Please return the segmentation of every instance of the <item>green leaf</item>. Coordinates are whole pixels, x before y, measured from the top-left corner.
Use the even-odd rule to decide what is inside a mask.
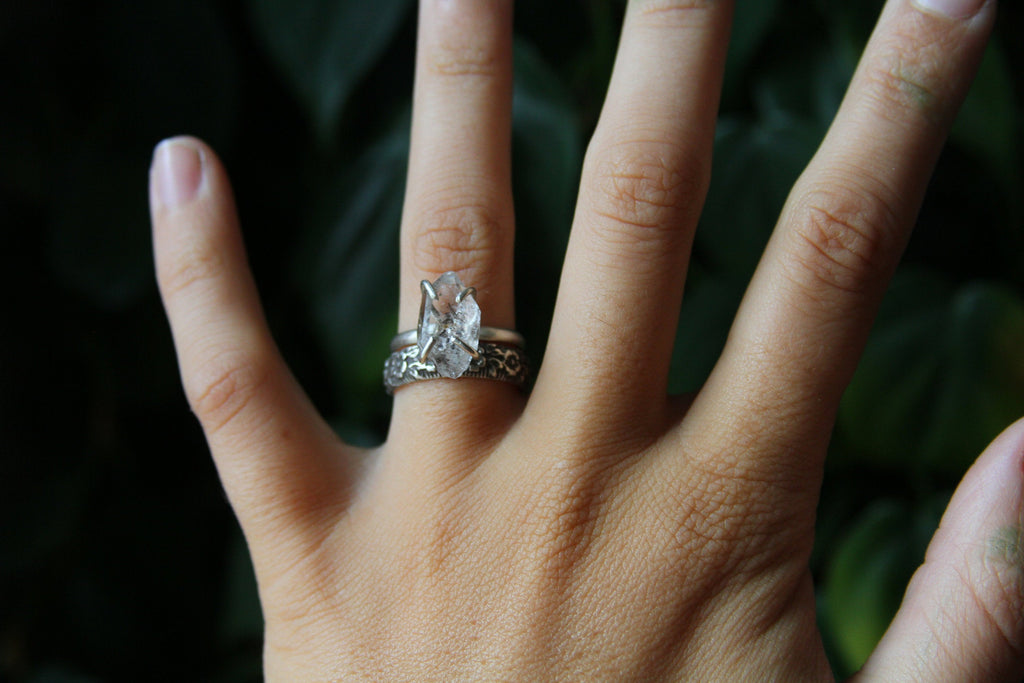
[[[519,328],[531,341],[530,354],[538,361],[538,342],[546,337],[561,265],[569,233],[582,159],[581,135],[571,99],[562,84],[536,51],[523,42],[516,42],[514,55],[515,85],[513,104],[513,181],[517,227],[516,248],[517,275],[516,279],[517,301],[529,303],[520,307]]]
[[[857,64],[857,55],[850,56],[835,45],[827,44],[813,49],[792,53],[786,53],[784,58],[773,64],[753,87],[753,94],[759,118],[770,120],[796,121],[811,135],[820,141],[833,121]]]
[[[266,45],[271,56],[304,106],[320,140],[327,143],[332,141],[337,121],[352,92],[387,49],[411,5],[411,0],[377,0],[373,2],[325,0],[294,2],[287,0],[250,0],[249,6],[256,30]]]
[[[572,215],[582,158],[581,135],[570,96],[553,72],[534,49],[522,42],[516,42],[514,54],[515,86],[513,102],[513,141],[514,183],[519,207],[526,209],[534,220],[523,222],[522,234],[534,236],[543,240],[544,246],[537,250],[536,256],[550,255],[547,247],[564,248]],[[560,248],[555,256],[561,261]]]
[[[860,668],[873,650],[897,611],[910,578],[923,559],[927,544],[936,527],[947,499],[946,495],[937,495],[914,507],[905,501],[886,499],[876,501],[863,511],[835,550],[828,566],[821,596],[822,625],[828,640],[835,648],[840,660],[836,663],[842,674],[849,674]]]
[[[709,267],[748,279],[760,257],[793,184],[813,156],[837,108],[848,77],[846,64],[829,51],[820,49],[798,62],[786,61],[768,72],[755,86],[756,113],[753,117],[727,116],[718,119],[711,182],[697,236],[698,254],[707,258]]]
[[[812,156],[820,138],[815,126],[780,112],[775,115],[754,120],[724,119],[719,122],[716,140],[711,184],[697,235],[697,245],[702,255],[708,258],[710,266],[720,268],[731,274],[748,277],[759,259],[792,185]]]
[[[736,0],[734,12],[735,19],[733,25],[726,62],[724,89],[727,93],[736,91],[742,84],[741,76],[757,50],[765,39],[772,26],[780,5],[779,0]]]
[[[315,334],[330,366],[337,398],[347,417],[366,423],[386,409],[386,397],[381,386],[381,373],[388,343],[396,328],[398,261],[398,238],[407,163],[410,119],[407,113],[396,121],[388,134],[374,144],[354,162],[339,170],[324,183],[315,202],[315,214],[293,262],[293,279],[306,296]],[[370,397],[376,400],[350,400],[351,396]]]
[[[669,390],[674,394],[697,391],[703,384],[717,361],[723,348],[736,311],[745,289],[745,281],[739,278],[696,278],[688,287],[681,309],[670,371]]]
[[[862,0],[858,2],[832,2],[828,0],[819,0],[822,12],[828,24],[830,42],[854,63],[858,61],[874,28],[877,23],[883,8],[885,0]]]
[[[988,47],[972,87],[951,132],[951,140],[969,150],[983,160],[995,173],[1006,196],[1020,206],[1020,197],[1017,191],[1021,175],[1013,80],[1005,52],[996,41],[991,41]]]
[[[938,277],[926,272],[906,270],[898,275],[886,300],[859,367],[842,402],[838,421],[841,436],[858,458],[889,467],[908,467],[953,477],[959,476],[1001,429],[1024,413],[1024,304],[1015,293],[987,282],[971,282],[954,291]]]

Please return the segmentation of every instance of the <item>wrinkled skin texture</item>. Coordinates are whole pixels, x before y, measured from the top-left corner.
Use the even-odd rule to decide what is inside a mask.
[[[991,0],[948,16],[903,0],[889,0],[829,135],[793,191],[751,284],[718,365],[699,394],[684,401],[666,396],[668,368],[691,244],[707,185],[714,125],[732,8],[726,0],[636,0],[629,5],[608,98],[588,151],[547,353],[531,395],[489,380],[434,380],[398,389],[388,441],[370,452],[341,443],[325,425],[285,367],[267,330],[245,258],[226,173],[211,149],[191,137],[165,141],[153,157],[151,196],[158,278],[177,346],[186,394],[200,422],[253,556],[266,623],[265,668],[268,681],[603,680],[795,681],[832,678],[817,629],[808,560],[824,459],[838,401],[857,361],[879,300],[908,238],[934,161],[973,76],[996,12]],[[412,145],[401,244],[401,328],[415,327],[420,282],[452,269],[477,288],[485,325],[514,327],[510,169],[511,5],[506,0],[422,0]],[[1020,680],[1022,643],[1021,498],[1024,424],[1009,428],[976,463],[958,491],[892,626],[858,680]]]

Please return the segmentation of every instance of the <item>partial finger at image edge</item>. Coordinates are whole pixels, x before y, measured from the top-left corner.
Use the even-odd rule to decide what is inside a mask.
[[[974,17],[989,0],[911,0],[911,4],[928,14],[937,15],[947,19],[962,21]]]

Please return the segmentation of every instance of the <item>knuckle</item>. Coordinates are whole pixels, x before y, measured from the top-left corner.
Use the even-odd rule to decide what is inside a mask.
[[[440,42],[429,51],[428,63],[431,71],[440,76],[470,77],[477,76],[492,76],[498,74],[503,62],[496,45],[492,41],[482,40],[471,34],[461,34]]]
[[[769,504],[771,485],[752,472],[732,453],[723,453],[716,463],[705,462],[697,476],[701,481],[703,494],[694,498],[698,513],[694,517],[706,531],[703,535],[725,541],[732,547],[747,539],[767,535],[768,531],[764,528],[773,517]]]
[[[160,262],[158,268],[158,280],[161,288],[166,296],[175,296],[202,284],[201,283],[213,281],[224,271],[224,259],[221,251],[205,244],[192,244],[172,260]]]
[[[589,464],[566,459],[546,471],[545,483],[535,489],[526,508],[524,528],[537,539],[536,572],[547,580],[557,583],[565,581],[588,553],[594,541],[596,532],[605,513],[606,484],[602,476],[595,473]]]
[[[868,84],[868,90],[880,113],[886,118],[897,120],[904,119],[906,111],[917,111],[928,116],[934,110],[939,99],[936,84],[926,68],[907,60],[904,55],[896,53],[886,58],[882,58],[865,68],[865,79]]]
[[[645,18],[649,17],[660,26],[675,27],[692,24],[695,10],[706,10],[715,4],[714,0],[644,0],[636,4],[638,15]]]
[[[594,161],[593,208],[599,219],[599,227],[604,227],[604,238],[614,242],[641,243],[653,241],[659,243],[667,236],[675,233],[678,220],[686,209],[687,202],[696,203],[703,194],[707,184],[708,171],[705,163],[677,163],[679,148],[668,149],[664,143],[643,143],[635,145],[618,144]]]
[[[443,510],[423,515],[417,527],[417,532],[411,543],[410,554],[421,576],[431,584],[440,586],[453,571],[458,571],[458,552],[463,547],[461,537],[465,532],[465,526],[458,521],[458,507],[451,510]]]
[[[557,506],[551,505],[543,514],[543,523],[533,525],[539,540],[540,552],[537,556],[537,573],[551,581],[557,583],[565,581],[582,562],[592,542],[599,515],[597,510],[589,507],[579,496],[565,501]]]
[[[785,504],[787,492],[802,490],[802,482],[777,459],[772,463],[750,455],[753,449],[762,449],[755,438],[741,434],[730,434],[707,442],[696,441],[685,447],[691,467],[689,478],[668,487],[664,497],[669,501],[671,513],[658,515],[669,524],[673,547],[680,553],[701,556],[716,564],[728,564],[732,572],[750,575],[778,565],[790,551],[801,549],[801,544],[811,533],[802,517]]]
[[[905,120],[905,112],[918,112],[930,120],[942,109],[951,87],[944,64],[957,50],[958,35],[913,14],[909,22],[901,25],[887,41],[881,45],[873,58],[866,60],[863,74],[868,92],[884,115],[894,119]]]
[[[750,510],[750,499],[744,502],[737,498],[740,487],[725,479],[709,481],[713,488],[696,495],[690,490],[682,491],[671,498],[673,514],[663,516],[669,550],[678,557],[677,562],[702,573],[720,576],[735,573],[756,563],[756,558],[775,542],[764,528],[768,525],[759,518],[760,513]]]
[[[265,364],[251,356],[240,352],[229,352],[217,356],[199,366],[198,370],[188,376],[185,383],[186,393],[191,409],[200,421],[208,436],[214,435],[246,412],[269,379],[269,374]]]
[[[838,290],[861,295],[870,287],[877,286],[880,274],[897,251],[898,220],[886,201],[877,195],[869,192],[830,189],[811,192],[804,197],[797,210],[792,234],[795,240],[792,264],[798,270],[797,281],[808,285],[817,293],[822,285],[829,290]]]
[[[492,211],[480,205],[461,205],[426,212],[416,227],[412,248],[412,259],[417,269],[423,272],[439,274],[451,270],[468,273],[469,280],[476,282],[480,279],[472,277],[473,273],[486,273],[500,248],[499,242],[502,233],[501,224]]]

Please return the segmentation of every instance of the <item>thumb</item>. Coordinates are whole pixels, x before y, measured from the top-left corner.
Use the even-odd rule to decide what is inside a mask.
[[[957,489],[928,548],[924,564],[916,571],[894,621],[855,681],[1020,681],[1024,673],[1024,420],[1020,420],[1001,434],[973,465]]]

